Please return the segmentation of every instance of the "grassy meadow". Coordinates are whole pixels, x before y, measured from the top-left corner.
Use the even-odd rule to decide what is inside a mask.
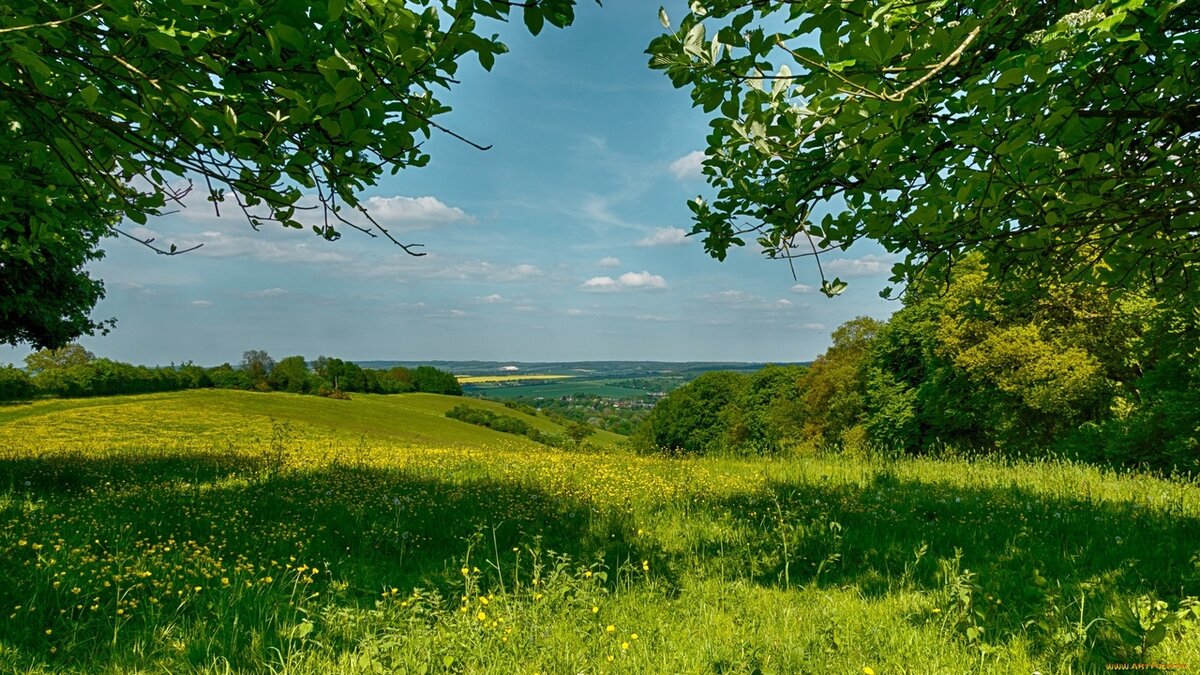
[[[463,399],[420,394],[333,399],[225,391],[191,391],[172,394],[37,402],[0,408],[0,672],[565,673],[1087,673],[1118,664],[1200,665],[1200,484],[1054,462],[1009,462],[801,454],[775,460],[725,459],[672,460],[629,455],[612,434],[597,433],[583,452],[559,451],[442,416]],[[558,427],[539,416],[527,420],[550,432]],[[518,416],[495,403],[467,401]]]

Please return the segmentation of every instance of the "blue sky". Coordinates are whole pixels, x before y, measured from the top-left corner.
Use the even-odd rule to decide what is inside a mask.
[[[374,215],[404,241],[422,243],[429,255],[414,259],[387,242],[349,231],[338,242],[326,242],[307,232],[265,227],[258,233],[236,215],[218,219],[201,201],[188,210],[147,223],[159,243],[206,244],[190,254],[164,258],[129,240],[108,240],[106,258],[91,268],[108,289],[93,315],[119,319],[111,334],[80,341],[98,355],[143,364],[236,362],[246,349],[265,349],[275,356],[324,354],[359,360],[672,360],[798,361],[811,359],[828,347],[830,330],[859,314],[884,318],[899,307],[878,297],[891,261],[868,244],[825,259],[826,270],[852,283],[844,295],[831,301],[818,293],[816,268],[801,263],[793,280],[786,263],[766,260],[754,249],[735,250],[724,263],[705,256],[699,240],[682,236],[691,226],[685,201],[708,191],[698,168],[707,128],[707,117],[662,75],[647,68],[646,44],[661,31],[656,5],[635,0],[609,0],[602,9],[583,0],[574,26],[529,37],[519,25],[496,27],[511,49],[488,74],[470,62],[459,73],[462,83],[442,99],[455,109],[438,122],[475,141],[495,146],[483,153],[442,134],[426,144],[433,157],[428,167],[401,171],[366,193]],[[0,362],[22,360],[26,349],[0,350]]]

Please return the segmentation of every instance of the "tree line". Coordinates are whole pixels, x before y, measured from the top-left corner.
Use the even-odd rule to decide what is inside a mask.
[[[1200,472],[1200,310],[1174,299],[1164,303],[1148,289],[1118,292],[1083,283],[1047,284],[1034,300],[1008,301],[980,258],[968,258],[953,275],[909,289],[905,306],[885,322],[860,316],[833,331],[833,345],[807,368],[771,366],[753,375],[711,372],[666,395],[633,437],[639,449],[681,455],[714,453],[769,454],[798,446],[839,448],[850,451],[875,450],[912,454],[952,451],[1029,457],[1052,455],[1105,464]]]
[[[56,349],[44,349],[26,356],[24,370],[11,366],[0,367],[0,400],[22,400],[40,397],[79,397],[160,392],[202,388],[218,388],[257,391],[275,391],[343,398],[350,393],[392,394],[418,392],[462,396],[462,389],[454,375],[430,366],[413,368],[370,369],[342,359],[321,356],[311,363],[301,356],[289,356],[276,362],[266,351],[247,350],[238,366],[227,363],[209,369],[191,363],[157,367],[137,366],[96,356],[76,343]]]

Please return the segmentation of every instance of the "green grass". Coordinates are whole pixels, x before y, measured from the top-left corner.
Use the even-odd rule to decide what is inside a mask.
[[[460,400],[429,396],[357,397],[351,401],[231,392],[193,393],[41,403],[0,412],[0,672],[127,672],[864,673],[1102,673],[1107,663],[1200,663],[1200,627],[1192,615],[1174,618],[1200,590],[1200,485],[1054,462],[1027,463],[810,455],[767,461],[730,459],[664,460],[611,452],[563,453],[438,416]]]
[[[506,441],[507,435],[444,417],[446,410],[463,403],[519,418],[540,430],[562,434],[563,428],[547,418],[530,416],[490,401],[430,394],[379,395],[354,394],[348,402],[311,396],[220,390],[196,390],[162,394],[70,400],[45,400],[23,405],[0,406],[0,425],[8,426],[11,434],[18,435],[23,427],[50,443],[112,444],[129,440],[142,443],[151,437],[157,444],[200,441],[209,445],[229,440],[237,442],[270,436],[271,420],[291,422],[306,435],[327,443],[366,440],[400,444],[486,444]],[[612,447],[623,440],[622,436],[598,429],[587,441],[595,446]],[[148,435],[138,426],[148,426],[154,433]]]

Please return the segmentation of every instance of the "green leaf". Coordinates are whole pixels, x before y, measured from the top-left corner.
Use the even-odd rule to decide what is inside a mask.
[[[544,25],[544,17],[541,7],[537,4],[533,4],[525,7],[523,15],[524,23],[531,34],[535,36],[540,33]]]
[[[88,84],[78,93],[83,100],[88,108],[93,108],[100,94],[99,90],[92,84]]]
[[[345,9],[345,4],[346,0],[329,0],[328,7],[328,17],[330,22],[338,21]]]
[[[144,36],[149,44],[156,49],[169,52],[178,56],[184,55],[180,46],[176,39],[161,32],[154,31],[145,33]]]
[[[276,33],[283,42],[297,50],[302,50],[306,48],[307,44],[304,35],[297,29],[287,24],[279,23],[273,28]]]

